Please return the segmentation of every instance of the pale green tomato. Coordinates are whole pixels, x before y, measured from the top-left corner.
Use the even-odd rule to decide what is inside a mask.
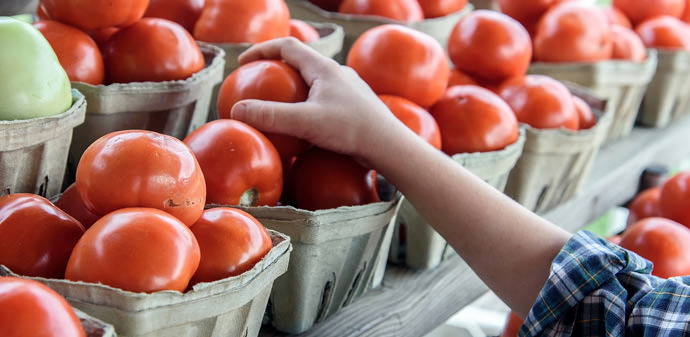
[[[71,86],[66,73],[60,64],[55,53],[48,42],[39,31],[29,24],[9,17],[0,17],[0,120],[28,119],[59,114],[67,110],[72,105]]]

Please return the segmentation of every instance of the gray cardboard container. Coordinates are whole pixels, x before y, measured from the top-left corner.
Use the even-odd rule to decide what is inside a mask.
[[[384,24],[401,24],[428,34],[435,38],[445,48],[449,36],[454,26],[461,17],[469,13],[473,8],[470,3],[461,10],[443,17],[428,19],[416,22],[408,22],[404,23],[384,18],[372,16],[364,16],[343,14],[324,10],[306,0],[286,0],[292,18],[308,21],[323,22],[330,22],[343,27],[345,34],[342,52],[334,58],[341,64],[345,62],[348,53],[355,40],[362,34],[369,29]]]
[[[206,67],[185,80],[157,82],[138,82],[95,86],[79,82],[72,82],[72,85],[85,95],[88,105],[84,124],[75,129],[73,142],[70,151],[69,163],[71,170],[75,169],[82,154],[89,145],[102,136],[110,132],[129,129],[145,129],[173,136],[182,139],[190,132],[206,123],[213,87],[223,80],[224,50],[209,44],[198,42],[206,62]]]
[[[240,207],[256,218],[266,227],[289,235],[294,246],[287,272],[276,280],[270,298],[267,315],[273,326],[278,330],[289,333],[302,333],[320,321],[334,313],[371,289],[380,285],[390,244],[392,222],[399,203],[398,199],[388,202],[381,202],[365,205],[314,211],[302,210],[287,206],[271,207]]]
[[[190,290],[184,293],[173,291],[161,291],[153,293],[134,293],[100,284],[30,277],[45,284],[59,293],[74,307],[88,314],[114,326],[118,336],[167,337],[200,337],[217,336],[240,337],[257,337],[274,280],[287,270],[291,247],[289,237],[273,231],[269,231],[274,243],[273,249],[250,270],[240,275],[208,283],[199,283]],[[0,276],[13,274],[5,267],[0,265]]]
[[[5,121],[0,121],[0,195],[12,193],[33,193],[49,198],[59,194],[61,190],[71,141],[72,141],[73,129],[84,121],[86,109],[86,100],[78,90],[72,89],[73,102],[71,108],[60,114],[52,116],[25,120]]]
[[[389,255],[389,261],[399,264],[403,264],[416,269],[430,269],[437,266],[455,251],[444,240],[426,221],[407,200],[403,199],[402,204],[398,213]],[[456,154],[452,158],[467,169],[497,189],[502,191],[506,185],[510,171],[512,170],[522,153],[526,137],[525,130],[521,128],[518,140],[504,149],[498,151]],[[405,235],[401,236],[401,226],[405,228]]]
[[[100,320],[93,317],[77,309],[73,309],[79,319],[87,337],[116,337],[117,335],[115,331],[113,326]]]
[[[592,108],[597,117],[597,122],[592,128],[575,132],[570,130],[560,129],[536,129],[526,125],[522,125],[526,130],[526,140],[522,155],[511,172],[504,192],[525,207],[537,213],[548,210],[571,198],[580,191],[589,175],[592,165],[600,147],[606,136],[613,116],[611,112],[605,110],[606,101],[595,96],[587,89],[568,84],[569,88],[573,94],[583,98]]]
[[[639,125],[654,127],[665,127],[672,121],[680,117],[690,114],[690,52],[684,51],[678,51],[658,50],[658,64],[655,75],[649,85],[637,120]]]
[[[470,0],[469,2],[473,5],[475,9],[486,9],[491,10],[500,11],[500,7],[497,0]]]
[[[616,140],[628,136],[632,130],[635,123],[642,100],[649,84],[657,68],[658,59],[656,50],[649,49],[647,58],[643,63],[615,60],[587,63],[534,63],[529,66],[528,73],[546,75],[562,81],[566,81],[578,84],[590,90],[599,97],[607,100],[606,111],[612,113],[612,121],[606,135],[605,141]]]

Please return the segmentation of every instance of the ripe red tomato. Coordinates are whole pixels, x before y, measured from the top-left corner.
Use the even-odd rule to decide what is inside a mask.
[[[534,57],[536,61],[553,62],[592,62],[610,59],[612,52],[612,42],[610,25],[605,15],[595,5],[577,1],[570,1],[558,5],[548,10],[542,17],[538,23],[534,39]]]
[[[367,15],[383,17],[403,22],[421,21],[425,18],[421,7],[417,0],[344,0],[340,5],[338,11],[343,14],[362,15]]]
[[[459,11],[467,5],[468,1],[466,0],[418,0],[423,12],[425,18],[432,18],[445,16],[452,13]]]
[[[508,103],[515,113],[519,122],[527,124],[535,128],[540,129],[563,128],[573,130],[579,130],[579,116],[574,104],[571,94],[565,85],[555,79],[541,75],[526,75],[528,76],[509,79],[500,86],[499,91],[500,96]]]
[[[294,19],[290,19],[290,31],[289,35],[296,38],[301,41],[305,43],[309,43],[314,42],[320,39],[320,35],[316,29],[307,23],[301,20]]]
[[[228,75],[222,84],[218,95],[217,112],[219,118],[230,118],[230,112],[235,103],[244,99],[256,99],[290,103],[306,101],[309,89],[299,73],[293,68],[282,61],[272,60],[261,60],[244,64]],[[310,146],[307,142],[294,137],[273,133],[266,133],[267,137],[275,146],[282,158],[286,159],[303,152]]]
[[[452,68],[450,72],[449,80],[447,86],[448,88],[456,85],[478,85],[478,83],[471,77],[465,73],[457,69]]]
[[[612,25],[611,30],[613,42],[612,59],[617,59],[628,60],[636,62],[643,62],[646,58],[646,50],[644,44],[638,35],[632,29],[617,25]]]
[[[657,16],[668,15],[678,18],[681,16],[685,7],[685,0],[613,0],[612,5],[617,8],[629,18],[633,25],[637,25],[646,20]]]
[[[0,336],[7,337],[25,337],[30,336],[53,337],[82,337],[86,336],[79,319],[70,305],[61,295],[39,282],[27,279],[12,277],[0,277]]]
[[[200,250],[196,239],[190,229],[176,218],[161,210],[149,208],[124,208],[110,213],[98,220],[83,236],[75,246],[66,268],[65,278],[69,280],[103,284],[133,292],[153,292],[163,290],[175,290],[183,293],[200,262]]]
[[[116,26],[122,27],[130,25],[139,20],[143,15],[146,9],[149,4],[149,0],[110,0],[106,1],[82,0],[72,0],[68,1],[58,0],[40,0],[39,5],[44,13],[51,19],[69,24],[83,30],[90,30]]]
[[[88,229],[96,221],[101,217],[93,213],[86,207],[80,196],[75,183],[73,183],[61,194],[55,205],[63,211],[71,216],[80,222],[84,228]]]
[[[239,275],[249,270],[267,254],[273,246],[272,241],[267,231],[259,221],[249,214],[239,209],[220,207],[205,210],[200,219],[190,228],[199,243],[201,254],[201,260],[199,266],[190,283],[192,285],[201,282],[210,282],[233,276]]]
[[[665,218],[655,217],[649,217],[641,220],[628,227],[622,235],[620,246],[632,251],[649,260],[654,264],[652,274],[663,278],[690,275],[690,240],[690,229],[674,221]]]
[[[298,156],[293,165],[291,170],[295,195],[295,206],[299,208],[309,210],[329,209],[346,206],[362,205],[380,201],[377,191],[376,175],[374,171],[364,168],[351,157],[317,148],[313,148]]]
[[[659,198],[659,205],[662,216],[680,223],[690,228],[690,172],[682,172],[675,175],[663,183]]]
[[[680,18],[681,20],[687,23],[690,23],[690,0],[685,0],[685,8]]]
[[[264,206],[275,206],[281,196],[283,185],[283,175],[280,156],[275,148],[267,138],[257,130],[243,122],[226,119],[220,119],[205,124],[186,137],[184,141],[191,149],[197,159],[205,177],[207,194],[206,201],[210,203],[225,205]]]
[[[166,19],[177,23],[184,27],[187,31],[191,33],[197,20],[200,16],[204,6],[205,0],[150,0],[149,6],[144,14],[144,17],[154,17]]]
[[[437,149],[441,149],[441,134],[437,123],[428,111],[411,101],[402,97],[387,95],[379,95],[379,97],[394,115],[416,134]]]
[[[661,217],[661,212],[659,204],[661,189],[660,185],[645,190],[636,195],[632,201],[628,205],[629,213],[628,224],[634,223],[642,219],[652,217]]]
[[[690,50],[690,28],[687,24],[680,20],[670,16],[658,16],[645,21],[638,25],[635,30],[646,47],[653,48],[677,50]]]
[[[0,237],[3,241],[0,245],[0,263],[6,266],[16,273],[21,275],[51,278],[63,278],[68,260],[72,249],[84,232],[84,227],[76,220],[55,206],[46,199],[37,195],[25,193],[16,193],[0,197]]]
[[[436,120],[440,128],[442,139],[442,150],[449,155],[461,153],[486,152],[500,150],[516,141],[519,133],[518,122],[513,111],[499,96],[488,90],[478,86],[470,85],[449,87],[443,97],[429,110]]]
[[[477,10],[461,18],[455,25],[449,36],[447,44],[449,56],[455,68],[460,70],[475,78],[497,83],[514,76],[523,76],[526,72],[532,56],[532,46],[530,36],[523,26],[518,22],[506,15],[495,11],[485,10]]]
[[[61,65],[65,70],[70,80],[71,81],[88,83],[94,85],[102,84],[104,79],[104,68],[103,59],[97,44],[87,34],[80,30],[56,21],[48,20],[41,20],[33,23],[33,26],[39,30],[48,41],[55,52]]]
[[[611,6],[600,6],[600,8],[606,17],[610,24],[615,25],[619,25],[629,29],[633,29],[632,24],[628,18],[620,10],[615,7]]]
[[[583,130],[588,129],[592,127],[596,124],[597,120],[591,108],[584,100],[577,96],[572,95],[572,97],[579,119],[579,130]]]
[[[289,36],[289,23],[290,15],[285,0],[222,1],[218,0],[207,0],[203,10],[194,28],[194,37],[198,40],[214,43],[256,43],[282,37]]]
[[[98,139],[85,150],[77,166],[76,179],[77,188],[81,197],[88,209],[99,215],[103,215],[118,209],[128,207],[148,207],[157,208],[170,213],[189,226],[199,218],[205,205],[206,191],[204,177],[197,161],[190,149],[181,141],[173,137],[146,130],[126,130],[109,133]]]
[[[180,25],[168,20],[157,18],[144,18],[134,24],[119,30],[106,42],[103,52],[106,68],[106,76],[108,83],[118,83],[183,80],[204,68],[205,62],[199,46],[189,33]]]
[[[569,0],[498,0],[499,7],[502,12],[520,22],[527,30],[533,36],[537,23],[543,14],[550,8],[560,3]]]
[[[524,322],[524,320],[518,316],[514,311],[510,311],[507,319],[502,333],[499,337],[517,337],[520,328]]]
[[[401,25],[389,24],[373,27],[358,37],[352,46],[348,54],[346,64],[355,70],[364,81],[378,94],[396,95],[406,98],[424,107],[429,107],[442,95],[447,85],[450,71],[449,62],[443,48],[437,40],[426,34]]]
[[[106,42],[121,28],[115,27],[109,27],[105,28],[85,31],[96,43],[99,47],[102,50]]]

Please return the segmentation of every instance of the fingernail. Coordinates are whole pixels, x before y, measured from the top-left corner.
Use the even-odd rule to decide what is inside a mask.
[[[240,115],[244,113],[245,112],[247,108],[245,103],[238,103],[233,106],[230,113],[230,117],[231,119],[235,119],[236,115]]]

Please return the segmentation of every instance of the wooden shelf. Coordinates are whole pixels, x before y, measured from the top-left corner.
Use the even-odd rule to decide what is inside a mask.
[[[443,323],[455,313],[489,290],[459,257],[455,256],[431,271],[415,271],[401,267],[388,265],[382,288],[371,291],[340,311],[299,336],[320,337],[353,337],[357,336],[380,337],[416,337],[423,336]],[[602,147],[593,166],[587,185],[575,198],[541,215],[560,226],[573,232],[600,216],[613,206],[622,204],[633,197],[637,189],[639,177],[644,168],[652,164],[673,165],[683,158],[690,156],[690,118],[685,118],[664,129],[635,128],[630,136]],[[264,326],[259,337],[270,337],[287,336]]]

